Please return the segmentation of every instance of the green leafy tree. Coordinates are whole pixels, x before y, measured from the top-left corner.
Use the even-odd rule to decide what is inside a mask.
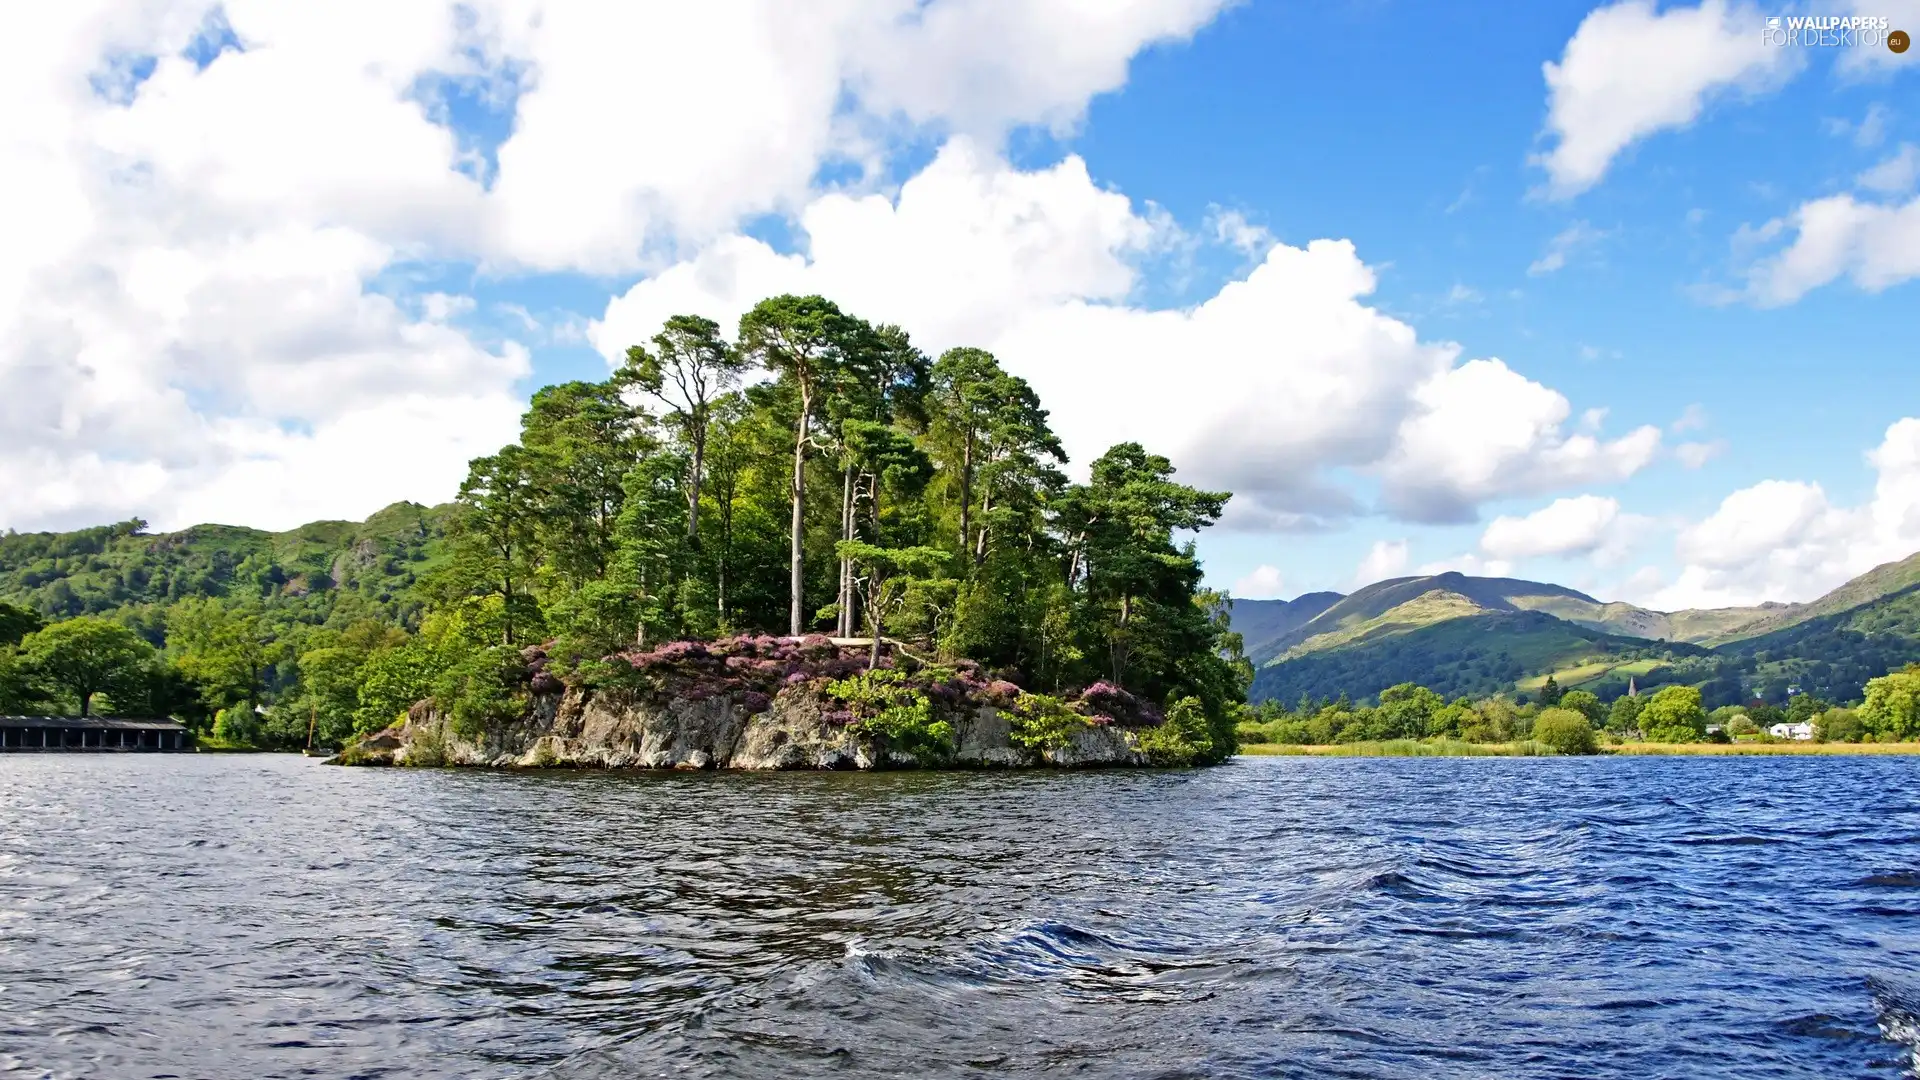
[[[513,562],[538,562],[569,589],[605,576],[614,553],[616,524],[624,500],[626,475],[651,442],[640,430],[638,412],[621,399],[621,380],[596,383],[572,382],[546,387],[535,393],[522,423],[521,454],[476,461],[461,500],[470,512],[466,524],[482,524],[494,570],[504,575]],[[515,519],[526,517],[525,530]]]
[[[1433,718],[1446,704],[1440,696],[1428,688],[1411,683],[1401,683],[1380,692],[1377,716],[1381,738],[1418,738],[1426,733]]]
[[[1554,676],[1549,674],[1544,683],[1539,696],[1539,703],[1545,707],[1552,707],[1558,705],[1563,693]]]
[[[1858,718],[1864,729],[1883,741],[1903,741],[1920,737],[1920,669],[1910,668],[1904,671],[1896,672],[1870,680],[1865,687],[1865,698],[1858,711]]]
[[[1534,740],[1553,749],[1556,753],[1574,755],[1598,753],[1598,747],[1593,727],[1583,713],[1568,708],[1551,708],[1543,711],[1535,718],[1532,735]]]
[[[265,678],[282,653],[271,628],[257,610],[230,607],[213,597],[194,597],[175,605],[167,614],[167,642],[179,670],[201,688],[202,695],[213,710],[244,702],[250,710],[260,702]]]
[[[1866,733],[1866,729],[1857,711],[1843,708],[1830,708],[1812,721],[1814,737],[1817,741],[1847,743],[1860,742]]]
[[[693,314],[669,317],[660,333],[652,337],[653,351],[637,345],[628,349],[622,379],[665,406],[667,421],[675,428],[687,452],[684,488],[686,504],[686,536],[697,546],[699,542],[699,520],[709,435],[716,401],[737,385],[751,361],[726,343],[716,322]]]
[[[19,657],[33,674],[71,695],[77,701],[81,717],[90,715],[95,695],[138,697],[143,695],[154,651],[151,645],[120,624],[98,617],[82,616],[52,624],[23,638]]]
[[[1570,690],[1562,694],[1558,701],[1558,707],[1579,712],[1587,719],[1590,725],[1596,728],[1604,726],[1609,712],[1594,693],[1583,690]]]
[[[515,445],[503,448],[498,454],[474,460],[459,493],[460,510],[453,529],[456,577],[483,595],[497,595],[502,599],[501,644],[513,645],[516,617],[530,606],[524,603],[534,554],[536,502],[532,490],[531,463],[526,450]]]
[[[1623,734],[1639,729],[1641,714],[1648,699],[1623,695],[1615,700],[1610,707],[1605,725],[1607,730],[1616,734]]]
[[[45,625],[45,621],[37,612],[0,601],[0,647],[17,645],[28,635],[40,629]]]
[[[899,601],[910,576],[928,577],[938,572],[947,559],[946,553],[930,547],[884,548],[858,541],[841,541],[838,546],[838,554],[856,568],[857,579],[864,592],[864,606],[871,634],[869,669],[877,668],[887,612]]]
[[[1639,724],[1649,741],[1674,743],[1698,741],[1705,733],[1707,715],[1702,705],[1700,690],[1690,686],[1666,686],[1651,696],[1639,715]]]
[[[803,629],[806,466],[810,452],[815,446],[813,424],[821,399],[839,378],[851,348],[864,326],[822,297],[785,295],[760,302],[740,320],[739,347],[743,356],[775,373],[791,392],[797,404],[794,427],[790,489],[791,505],[789,634],[799,635]]]

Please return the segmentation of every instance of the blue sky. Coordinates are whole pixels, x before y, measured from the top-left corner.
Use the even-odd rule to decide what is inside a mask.
[[[156,0],[46,11],[0,55],[16,91],[53,104],[0,122],[17,196],[0,213],[23,242],[0,260],[0,467],[34,479],[0,495],[0,528],[62,528],[139,514],[166,528],[204,519],[276,527],[450,495],[468,458],[500,444],[533,387],[605,372],[608,358],[679,310],[731,320],[762,293],[818,288],[871,319],[902,322],[928,349],[982,344],[1040,388],[1078,460],[1130,437],[1169,454],[1192,481],[1235,490],[1234,513],[1200,541],[1214,585],[1276,597],[1441,567],[1542,578],[1661,607],[1807,599],[1880,561],[1920,550],[1920,441],[1912,324],[1920,309],[1920,118],[1913,59],[1877,47],[1767,48],[1760,40],[1767,9],[1742,3],[1455,5],[1196,0],[1006,7],[963,0],[837,0],[806,11],[754,0],[677,11],[563,0],[328,7]],[[1920,27],[1920,3],[1833,10]]]

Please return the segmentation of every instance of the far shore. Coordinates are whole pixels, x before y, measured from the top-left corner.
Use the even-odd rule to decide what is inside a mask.
[[[1395,740],[1325,745],[1258,743],[1241,745],[1240,756],[1414,757],[1507,757],[1556,756],[1549,749],[1530,741],[1485,744],[1448,740],[1431,741]],[[1629,742],[1599,747],[1599,755],[1658,756],[1849,755],[1920,755],[1920,742],[1890,743],[1831,743],[1809,742],[1727,743],[1657,743]]]

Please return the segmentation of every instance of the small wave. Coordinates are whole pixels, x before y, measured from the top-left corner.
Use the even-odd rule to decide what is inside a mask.
[[[1871,875],[1854,882],[1855,887],[1882,888],[1913,888],[1920,887],[1920,873],[1897,872],[1893,873]]]
[[[1883,1037],[1901,1048],[1906,1055],[1910,1072],[1920,1073],[1920,999],[1912,988],[1878,976],[1869,976],[1867,984],[1878,1013],[1878,1025]]]

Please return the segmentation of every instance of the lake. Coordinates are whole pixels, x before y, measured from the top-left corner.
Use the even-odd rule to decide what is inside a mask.
[[[0,1075],[11,1077],[990,1077],[1844,1077],[1912,1073],[1920,1030],[1920,758],[1256,759],[1187,772],[705,775],[682,776],[337,769],[294,756],[0,756]]]

